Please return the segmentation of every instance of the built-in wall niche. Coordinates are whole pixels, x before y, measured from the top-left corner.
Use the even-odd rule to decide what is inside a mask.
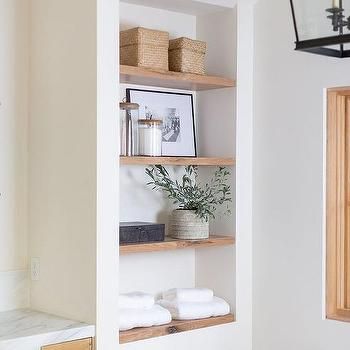
[[[224,165],[232,168],[232,182],[235,177],[235,113],[236,9],[229,0],[197,0],[63,1],[18,1],[0,2],[1,23],[0,42],[2,78],[0,82],[1,98],[0,113],[5,146],[1,151],[0,164],[3,169],[1,179],[1,210],[0,226],[5,238],[2,242],[0,285],[0,310],[30,306],[36,319],[38,309],[62,319],[86,322],[88,332],[78,333],[63,326],[64,341],[93,336],[95,325],[98,335],[96,342],[97,349],[118,348],[117,282],[119,278],[121,292],[138,289],[156,293],[174,286],[208,286],[230,302],[233,313],[236,307],[234,226],[235,216],[221,222],[223,226],[213,223],[212,232],[226,237],[211,237],[207,242],[167,242],[150,250],[118,255],[116,222],[133,219],[166,220],[171,208],[166,201],[145,187],[144,169],[148,162],[143,159],[122,159],[118,170],[116,163],[118,143],[116,102],[118,98],[119,76],[114,74],[120,66],[121,98],[126,87],[169,89],[176,91],[194,91],[197,124],[198,158],[190,161],[203,166]],[[150,73],[134,67],[121,67],[115,57],[119,14],[121,29],[142,26],[169,31],[172,37],[187,36],[208,42],[207,72],[210,77],[154,72]],[[122,345],[121,349],[170,350],[185,348],[190,344],[203,350],[240,347],[247,337],[249,327],[241,312],[239,316],[242,321],[236,328],[232,317],[208,322],[173,324],[166,329],[152,329],[152,340]],[[189,160],[182,158],[162,159],[153,162],[162,162],[179,175]],[[30,281],[29,267],[32,258],[41,260],[39,280]],[[245,248],[238,259],[249,264],[242,256],[249,255],[249,245],[241,239],[239,244]],[[172,331],[187,331],[193,329],[199,330],[168,337],[154,338]],[[134,205],[132,199],[145,199],[144,206]],[[241,311],[249,309],[249,302],[243,299]],[[42,345],[43,336],[39,336],[38,350]],[[58,341],[55,331],[51,342]],[[221,3],[225,6],[213,5],[209,2]],[[120,177],[120,197],[117,183]],[[138,333],[132,340],[141,339]],[[241,23],[246,22],[248,17],[243,17]],[[247,281],[242,288],[251,285]],[[120,261],[120,276],[117,270]]]
[[[163,195],[146,186],[148,180],[145,174],[145,168],[151,164],[163,164],[174,176],[182,176],[184,165],[193,163],[200,165],[200,177],[204,182],[218,166],[227,166],[231,171],[230,185],[235,196],[235,120],[236,32],[236,8],[219,6],[189,1],[133,1],[120,2],[120,29],[124,30],[138,26],[170,32],[170,39],[183,36],[206,41],[208,46],[206,62],[207,74],[214,78],[160,72],[134,67],[120,66],[120,97],[125,96],[126,87],[152,90],[186,92],[193,91],[195,103],[196,129],[198,157],[194,159],[180,158],[166,158],[148,159],[144,157],[124,157],[120,159],[120,221],[148,221],[168,224],[169,215],[173,207]],[[232,206],[232,216],[222,218],[211,222],[211,233],[222,238],[211,237],[207,242],[198,243],[166,241],[162,243],[121,248],[119,261],[120,271],[119,280],[120,292],[129,292],[139,290],[159,295],[164,290],[176,287],[205,287],[212,288],[216,294],[229,302],[234,314],[236,307],[235,278],[235,197]],[[172,326],[175,333],[193,329],[223,324],[232,324],[233,318],[198,324],[174,325],[152,332],[146,329],[136,330],[120,334],[120,342],[124,343],[169,334],[168,328]],[[215,327],[210,332],[213,338],[218,337],[220,327]],[[144,349],[152,348],[151,343],[143,343]],[[168,347],[175,346],[176,343],[169,343]],[[216,24],[208,27],[208,23]]]

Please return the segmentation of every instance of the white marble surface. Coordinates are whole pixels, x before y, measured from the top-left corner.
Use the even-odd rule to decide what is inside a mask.
[[[29,306],[29,289],[28,274],[27,270],[18,270],[12,271],[0,272],[0,312],[16,309],[25,308]]]
[[[0,313],[0,350],[40,350],[41,346],[73,340],[80,339],[94,336],[95,327],[87,324],[74,321],[47,314],[26,309],[10,311]]]

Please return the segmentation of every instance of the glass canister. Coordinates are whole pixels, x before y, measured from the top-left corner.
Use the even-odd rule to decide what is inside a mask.
[[[135,103],[125,102],[121,102],[120,105],[120,156],[133,156],[138,155],[138,130],[137,125],[139,117],[139,105]]]
[[[140,119],[138,122],[138,126],[139,132],[138,130],[139,140],[139,155],[146,156],[162,156],[162,128],[163,124],[162,120],[150,119]]]

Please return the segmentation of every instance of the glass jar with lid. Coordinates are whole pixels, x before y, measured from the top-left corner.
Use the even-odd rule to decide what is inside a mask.
[[[162,133],[163,121],[156,119],[139,119],[138,124],[139,146],[139,155],[144,156],[162,156]]]
[[[139,105],[136,103],[125,102],[121,102],[120,105],[120,155],[125,156],[133,156],[138,155],[138,130],[137,125],[139,117]]]

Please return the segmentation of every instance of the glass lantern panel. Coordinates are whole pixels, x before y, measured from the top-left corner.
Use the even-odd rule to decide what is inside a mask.
[[[334,30],[332,23],[332,18],[326,18],[334,13],[326,11],[330,9],[337,9],[342,3],[342,7],[344,10],[343,15],[345,16],[342,20],[347,21],[350,14],[350,0],[293,0],[294,7],[297,27],[300,41],[340,35],[339,30]],[[350,34],[350,32],[346,25],[343,29],[344,34]]]

